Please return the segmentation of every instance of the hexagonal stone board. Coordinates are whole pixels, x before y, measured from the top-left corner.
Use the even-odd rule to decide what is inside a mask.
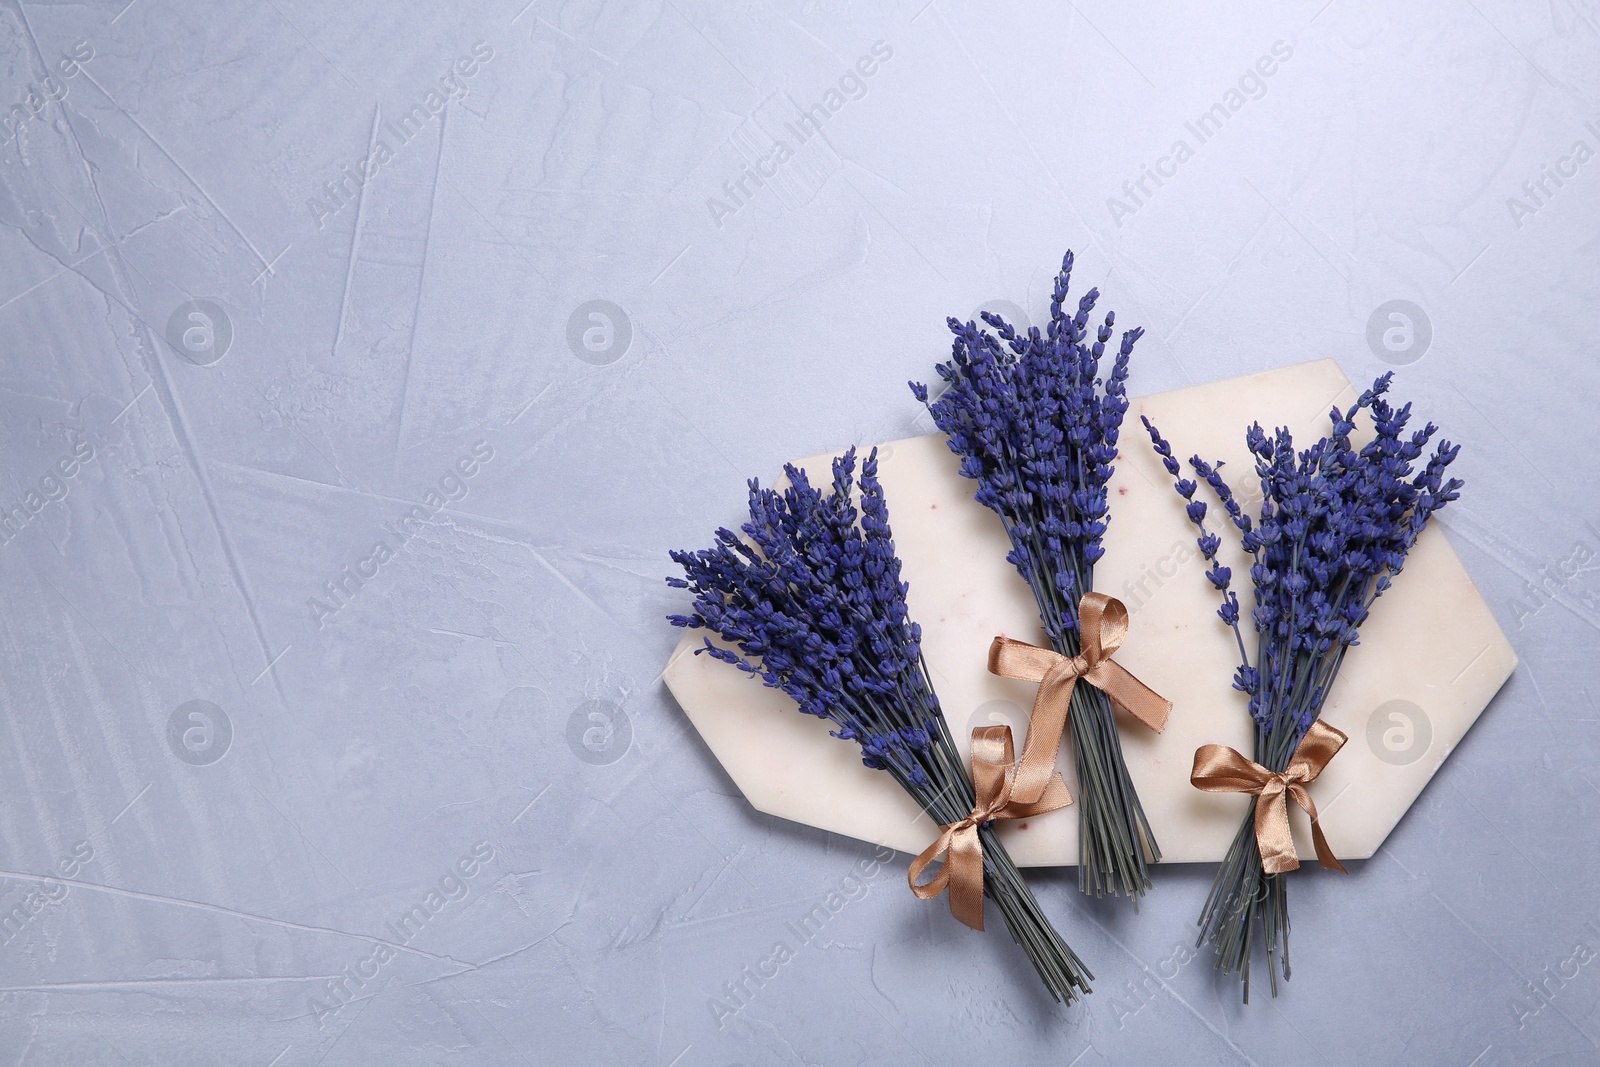
[[[1148,413],[1179,453],[1225,460],[1231,483],[1253,511],[1260,498],[1242,433],[1250,421],[1288,426],[1304,444],[1326,432],[1329,406],[1354,402],[1355,391],[1334,360],[1321,360],[1133,400],[1113,481],[1106,556],[1097,567],[1097,588],[1125,601],[1132,616],[1131,633],[1117,658],[1175,705],[1165,733],[1156,735],[1119,713],[1129,768],[1168,862],[1219,861],[1241,821],[1243,797],[1202,793],[1187,782],[1195,747],[1217,741],[1251,753],[1252,733],[1243,697],[1230,687],[1238,653],[1230,631],[1215,617],[1216,595],[1205,578],[1183,507],[1136,419]],[[1351,739],[1312,788],[1330,844],[1341,858],[1370,857],[1516,666],[1516,656],[1437,523],[1421,540],[1343,667],[1324,717]],[[987,673],[987,648],[997,633],[1043,644],[1030,592],[1004,558],[1009,545],[997,517],[976,502],[941,434],[881,445],[881,473],[914,618],[924,627],[925,653],[950,727],[964,753],[973,725],[1007,722],[1020,737],[1035,687]],[[750,802],[761,811],[915,854],[934,838],[937,830],[888,776],[861,766],[855,745],[828,737],[826,722],[797,714],[790,699],[725,664],[691,653],[702,634],[688,631],[666,667],[665,681],[694,725]],[[1039,818],[1004,824],[1002,835],[1020,865],[1071,865],[1077,857],[1077,811],[1070,807]],[[1245,581],[1241,596],[1249,610],[1248,567],[1235,539],[1225,538],[1224,558]],[[1305,814],[1290,807],[1301,858],[1314,858]],[[1070,757],[1063,749],[1057,761],[1076,795]],[[831,455],[799,461],[808,470],[825,470]]]

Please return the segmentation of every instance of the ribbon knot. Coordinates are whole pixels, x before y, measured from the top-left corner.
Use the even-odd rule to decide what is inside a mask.
[[[943,826],[939,837],[912,862],[908,870],[908,884],[919,899],[932,899],[949,888],[952,915],[967,926],[980,931],[984,930],[984,866],[979,827],[992,820],[1030,817],[1063,807],[1073,802],[1059,773],[1049,772],[1041,795],[1028,803],[1017,799],[1014,786],[1020,772],[1013,764],[1014,750],[1009,726],[976,727],[972,733],[971,767],[975,798],[971,812],[960,820]],[[925,869],[943,855],[945,861],[936,875],[925,884],[917,883]]]
[[[1163,730],[1172,705],[1112,658],[1128,634],[1128,611],[1120,601],[1103,593],[1088,592],[1079,600],[1078,615],[1081,652],[1074,657],[1002,636],[994,638],[989,655],[989,671],[1000,676],[1039,683],[1012,797],[1027,802],[1043,795],[1067,721],[1072,693],[1079,678],[1093,685],[1145,725],[1159,733]]]
[[[1318,719],[1313,722],[1293,753],[1285,771],[1273,773],[1227,745],[1204,745],[1196,750],[1191,778],[1193,786],[1211,792],[1238,792],[1257,796],[1255,832],[1264,872],[1276,874],[1298,869],[1300,864],[1292,838],[1288,816],[1288,803],[1291,799],[1310,816],[1314,846],[1320,864],[1327,868],[1346,872],[1329,847],[1321,829],[1318,813],[1305,786],[1314,781],[1347,740],[1346,734]]]
[[[1069,678],[1075,681],[1086,676],[1091,670],[1093,666],[1086,655],[1080,654],[1070,658],[1063,656],[1053,664],[1046,676],[1046,680],[1058,683]]]

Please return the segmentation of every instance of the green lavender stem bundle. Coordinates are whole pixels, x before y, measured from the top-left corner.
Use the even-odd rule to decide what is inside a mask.
[[[793,697],[800,712],[831,721],[833,736],[858,743],[865,766],[889,773],[939,826],[964,820],[975,809],[974,789],[942,713],[921,653],[921,627],[910,619],[874,451],[861,466],[859,508],[855,496],[853,448],[833,463],[831,489],[813,488],[804,469],[785,467],[790,486],[781,492],[750,482],[750,519],[738,533],[719,529],[712,549],[670,554],[686,577],[667,579],[671,586],[694,593],[693,613],[669,617],[674,625],[716,633],[725,643],[704,642],[700,652],[732,665]],[[1091,974],[1049,922],[993,828],[986,824],[977,829],[983,850],[984,891],[1054,997],[1069,1003],[1090,991]]]
[[[1169,444],[1147,418],[1143,423],[1196,528],[1201,556],[1212,566],[1206,576],[1223,598],[1217,614],[1235,635],[1240,656],[1233,687],[1246,695],[1255,730],[1254,761],[1272,773],[1285,771],[1297,746],[1322,712],[1343,663],[1376,601],[1401,571],[1407,556],[1435,512],[1460,496],[1461,480],[1443,476],[1460,449],[1443,440],[1417,468],[1437,428],[1432,424],[1406,435],[1412,405],[1395,408],[1384,399],[1393,375],[1385,373],[1347,411],[1331,410],[1331,433],[1298,453],[1287,428],[1269,435],[1256,423],[1245,434],[1263,494],[1259,516],[1246,515],[1215,464],[1194,456],[1188,462],[1198,480],[1185,478]],[[1220,970],[1238,974],[1248,1001],[1251,961],[1258,946],[1265,951],[1273,996],[1278,993],[1278,976],[1290,977],[1287,877],[1264,872],[1254,829],[1256,798],[1251,798],[1242,824],[1219,869],[1200,918],[1200,942],[1213,945]],[[1250,656],[1240,625],[1240,602],[1230,587],[1232,572],[1216,558],[1222,539],[1206,527],[1207,503],[1194,499],[1201,481],[1217,498],[1251,560],[1255,657]],[[1374,436],[1359,449],[1351,442],[1358,414],[1369,414]]]
[[[978,482],[975,499],[998,514],[1012,543],[1008,557],[1033,592],[1049,643],[1056,652],[1072,658],[1081,652],[1076,605],[1091,590],[1108,520],[1108,490],[1122,420],[1127,410],[1126,387],[1131,351],[1143,330],[1124,331],[1109,373],[1101,378],[1101,362],[1116,319],[1109,312],[1091,334],[1089,318],[1100,293],[1092,289],[1079,300],[1074,314],[1064,310],[1074,258],[1068,251],[1054,285],[1049,326],[1021,334],[997,315],[982,315],[993,334],[971,322],[947,321],[954,336],[952,359],[936,369],[947,387],[934,399],[926,386],[912,382],[913,395],[925,404],[961,462],[961,474]],[[1150,885],[1148,865],[1160,860],[1160,851],[1126,767],[1112,704],[1103,691],[1081,684],[1073,692],[1069,717],[1080,826],[1079,886],[1086,894],[1123,894],[1137,901]]]

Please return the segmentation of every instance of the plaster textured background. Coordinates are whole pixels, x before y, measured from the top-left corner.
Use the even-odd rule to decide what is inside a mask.
[[[0,3],[0,394],[0,589],[0,1064],[611,1064],[704,1065],[1010,1062],[1584,1064],[1600,1060],[1596,660],[1600,650],[1600,477],[1595,470],[1600,212],[1600,9],[1590,2],[1244,3],[1213,11],[1156,3],[395,3]],[[1131,386],[1141,394],[1330,355],[1357,381],[1403,363],[1399,390],[1461,441],[1469,491],[1444,524],[1523,658],[1521,668],[1376,857],[1345,878],[1307,869],[1295,881],[1297,975],[1281,998],[1249,1004],[1184,948],[1211,872],[1167,869],[1143,913],[1080,899],[1069,870],[1041,876],[1038,891],[1100,979],[1087,1005],[1055,1009],[1003,937],[974,935],[905,891],[899,856],[854,888],[871,850],[749,809],[658,681],[673,642],[664,553],[739,517],[746,479],[790,457],[929,430],[904,388],[947,350],[943,319],[1004,299],[1041,318],[1054,265],[1069,246],[1124,325],[1146,325]],[[792,925],[842,885],[855,895],[808,941]],[[781,942],[791,951],[772,976],[751,980]]]

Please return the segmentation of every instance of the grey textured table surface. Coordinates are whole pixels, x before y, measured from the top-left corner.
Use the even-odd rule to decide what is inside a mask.
[[[1600,210],[1600,7],[1439,0],[1397,14],[1367,0],[1194,5],[711,3],[324,4],[4,1],[0,14],[0,503],[8,512],[0,552],[0,1064],[657,1064],[1058,1063],[1570,1065],[1600,1063],[1595,655],[1600,652],[1600,477],[1595,471]],[[1524,663],[1377,856],[1345,878],[1307,869],[1294,882],[1298,971],[1281,998],[1250,1003],[1185,950],[1210,872],[1166,868],[1143,913],[1080,899],[1069,871],[1040,872],[1038,892],[1100,979],[1087,1005],[1055,1009],[1003,933],[974,934],[904,890],[902,855],[872,870],[868,847],[750,811],[658,681],[674,632],[664,555],[739,517],[746,479],[794,456],[927,430],[904,386],[947,350],[942,319],[1002,299],[1041,314],[1053,266],[1069,246],[1125,324],[1146,325],[1132,384],[1142,393],[1333,355],[1357,381],[1401,362],[1399,390],[1461,441],[1469,492],[1444,522]],[[789,926],[842,885],[853,899],[806,943]]]

